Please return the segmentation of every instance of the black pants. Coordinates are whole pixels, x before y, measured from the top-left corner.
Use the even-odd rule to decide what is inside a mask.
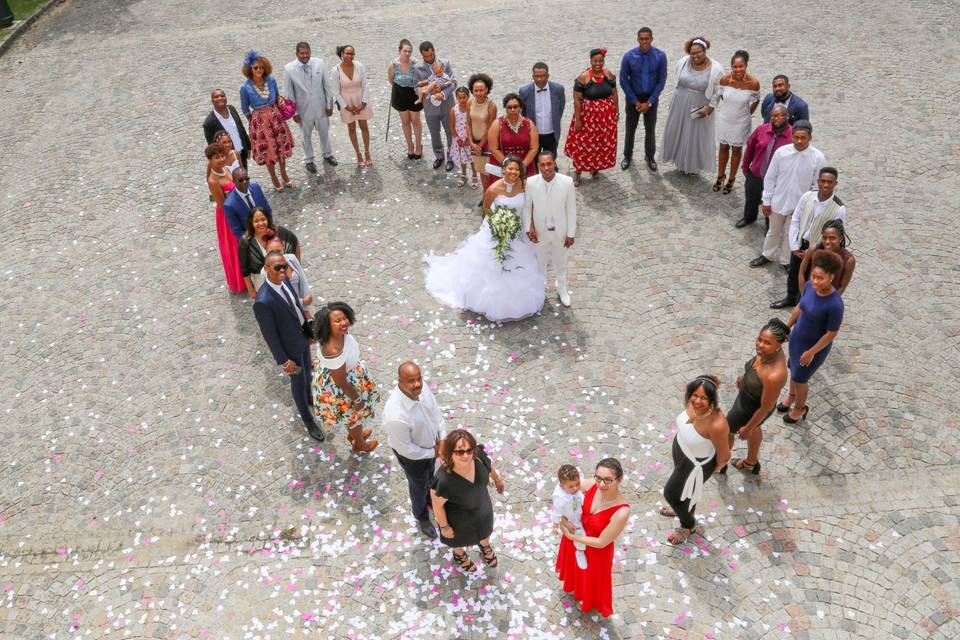
[[[787,298],[795,304],[798,302],[800,294],[799,285],[799,276],[802,259],[791,253],[789,268],[787,279]],[[809,242],[805,240],[801,240],[801,249],[806,251],[809,247]]]
[[[764,182],[762,178],[757,177],[748,169],[744,186],[744,204],[743,219],[749,223],[755,222],[758,217],[758,212],[762,202],[762,195]]]
[[[301,355],[300,360],[301,369],[299,373],[294,374],[290,376],[291,390],[293,398],[299,413],[305,425],[312,428],[317,426],[310,406],[310,396],[312,381],[312,362],[309,345]]]
[[[550,134],[539,134],[539,151],[548,150],[552,152],[556,159],[558,148],[558,140],[554,132]]]
[[[654,159],[656,147],[656,136],[655,131],[659,101],[643,114],[645,159],[649,161]],[[636,132],[641,114],[637,111],[633,105],[625,104],[626,125],[623,158],[632,158]],[[649,96],[638,95],[638,100],[645,103]]]
[[[690,508],[689,499],[680,500],[684,485],[689,475],[694,469],[694,465],[685,455],[677,442],[675,436],[672,450],[674,465],[674,470],[663,490],[663,494],[668,503],[678,516],[681,526],[687,529],[692,529],[696,526],[695,511],[695,506]],[[716,468],[716,455],[703,466],[704,483],[708,480]]]
[[[413,515],[419,521],[429,521],[427,506],[430,500],[429,486],[434,474],[435,459],[431,458],[419,460],[410,459],[402,456],[394,450],[393,451],[406,476]]]
[[[242,167],[246,170],[248,169],[248,164],[249,150],[243,149],[245,150],[240,151],[239,157],[240,161]]]

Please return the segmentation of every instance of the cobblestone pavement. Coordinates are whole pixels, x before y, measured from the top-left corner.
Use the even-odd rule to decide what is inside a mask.
[[[956,401],[960,289],[953,225],[960,155],[945,118],[957,108],[958,10],[952,1],[874,2],[865,10],[804,0],[761,11],[755,3],[605,3],[540,2],[534,24],[528,6],[502,1],[303,3],[307,18],[282,5],[70,1],[40,22],[0,60],[1,206],[8,228],[2,327],[0,491],[0,634],[5,638],[275,638],[311,635],[336,638],[956,638],[960,633],[960,483]],[[568,88],[592,46],[607,46],[614,69],[644,23],[674,61],[684,36],[706,30],[721,62],[744,46],[765,88],[775,72],[787,72],[812,107],[816,144],[839,169],[858,265],[835,350],[813,384],[810,419],[793,427],[769,420],[760,479],[735,473],[705,487],[705,538],[679,549],[663,543],[671,523],[654,514],[669,467],[669,424],[682,407],[682,383],[705,370],[722,374],[724,407],[733,399],[732,382],[784,281],[778,270],[749,270],[763,230],[734,231],[743,196],[711,193],[712,177],[613,169],[580,189],[580,232],[571,263],[572,309],[550,302],[540,316],[499,328],[436,304],[424,291],[420,255],[448,251],[476,227],[475,191],[456,189],[454,176],[406,161],[396,117],[385,144],[387,86],[380,79],[400,37],[431,38],[462,79],[473,70],[493,73],[497,98],[526,79],[531,62],[543,57]],[[283,380],[266,355],[247,300],[226,293],[203,176],[201,127],[210,88],[223,85],[235,104],[242,52],[257,46],[280,68],[303,37],[332,64],[334,44],[352,42],[373,78],[375,168],[357,173],[342,124],[333,127],[340,166],[312,179],[293,161],[296,190],[270,196],[279,220],[301,236],[306,267],[322,299],[348,299],[360,313],[356,332],[369,365],[387,389],[402,358],[419,360],[453,422],[471,426],[490,447],[509,487],[496,501],[501,568],[470,579],[451,571],[449,556],[416,535],[402,475],[385,446],[365,460],[350,455],[341,435],[320,447],[305,438]],[[605,621],[577,612],[551,571],[556,542],[544,514],[556,466],[574,460],[587,469],[606,454],[623,459],[633,519],[617,546],[613,617]]]

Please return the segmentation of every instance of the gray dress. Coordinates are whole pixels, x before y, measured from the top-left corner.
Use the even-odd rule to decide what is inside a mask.
[[[677,169],[686,173],[694,173],[715,168],[716,160],[716,144],[715,119],[712,115],[705,118],[692,119],[690,115],[693,109],[707,106],[709,102],[706,92],[710,77],[711,65],[700,71],[695,70],[689,62],[682,68],[670,106],[669,113],[663,136],[661,161],[674,163]]]

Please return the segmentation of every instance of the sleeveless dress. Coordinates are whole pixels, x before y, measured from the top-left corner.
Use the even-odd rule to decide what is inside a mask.
[[[358,68],[355,63],[353,78],[348,77],[338,64],[336,70],[339,75],[340,91],[340,96],[345,103],[341,107],[352,106],[360,106],[363,102],[363,87]],[[358,120],[370,120],[373,115],[371,106],[368,102],[359,113],[355,114],[349,111],[345,108],[341,108],[340,113],[342,121],[347,124],[352,123]]]
[[[581,610],[585,613],[595,609],[606,618],[613,613],[612,602],[612,569],[615,541],[601,549],[587,546],[585,552],[587,559],[587,569],[580,570],[576,561],[576,550],[572,541],[563,536],[560,543],[555,569],[566,593],[572,593],[574,598],[579,601]],[[593,514],[589,513],[599,488],[595,485],[585,493],[581,522],[587,537],[598,537],[609,523],[616,512],[629,505],[624,504],[613,506]]]
[[[488,151],[489,145],[487,138],[487,131],[490,123],[487,120],[489,114],[488,110],[489,106],[489,98],[482,103],[477,103],[472,97],[469,103],[469,111],[468,115],[471,120],[471,127],[474,138],[473,142],[481,146],[481,154],[475,155],[473,159],[474,168],[478,173],[483,174],[489,156],[482,154]]]
[[[338,426],[349,428],[366,425],[369,419],[374,418],[374,407],[381,399],[375,383],[369,376],[360,355],[359,344],[352,335],[347,334],[344,339],[344,347],[340,354],[329,358],[323,355],[322,345],[317,344],[317,353],[318,359],[313,369],[312,395],[314,412],[325,428],[332,428]],[[358,390],[364,405],[362,409],[353,408],[349,398],[332,377],[332,371],[345,366],[347,381]]]
[[[456,140],[460,140],[467,145],[470,143],[467,133],[467,121],[468,113],[461,111],[457,104],[453,108],[455,115],[455,129],[454,136],[456,139],[451,146],[450,151],[450,159],[457,165],[465,165],[470,163],[472,159],[472,149],[468,146],[460,146]]]
[[[246,288],[241,271],[239,260],[238,240],[234,235],[226,220],[223,206],[217,206],[215,210],[216,227],[219,250],[228,287],[231,292],[244,292]],[[229,182],[221,187],[225,197],[235,188],[234,182]]]
[[[728,426],[731,434],[736,434],[742,427],[746,425],[760,407],[763,387],[762,382],[754,366],[755,356],[748,359],[746,363],[739,390],[733,405],[727,415]],[[764,418],[764,422],[773,411],[773,410]]]
[[[539,267],[535,247],[522,232],[509,244],[509,254],[502,265],[494,255],[495,241],[485,218],[479,230],[462,242],[453,253],[441,256],[430,255],[423,258],[427,265],[425,284],[429,293],[442,304],[479,313],[494,322],[503,322],[525,318],[540,312],[545,300],[545,278]],[[493,203],[494,207],[500,205],[515,209],[519,215],[524,204],[524,193],[513,196],[498,196]]]
[[[515,156],[522,160],[530,150],[532,125],[529,119],[522,117],[517,131],[512,130],[505,116],[499,118],[500,128],[499,140],[500,144],[500,149],[504,157]],[[535,160],[525,167],[526,177],[528,178],[536,173]],[[499,178],[493,175],[486,175],[484,189],[496,182]],[[488,159],[490,163],[496,166],[502,166],[492,154]]]

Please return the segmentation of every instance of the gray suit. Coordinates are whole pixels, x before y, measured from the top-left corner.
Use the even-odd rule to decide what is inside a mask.
[[[323,60],[312,56],[307,64],[309,69],[305,72],[299,60],[293,60],[284,67],[284,96],[293,99],[297,105],[297,114],[301,119],[300,125],[303,143],[305,162],[314,162],[314,154],[312,140],[313,129],[316,129],[319,135],[322,154],[325,159],[333,156],[329,132],[329,119],[326,113],[326,109],[332,109],[335,92],[331,86],[331,81]]]
[[[449,61],[437,57],[433,62],[439,62],[443,65],[446,75],[452,79],[452,85],[442,91],[444,100],[440,106],[433,105],[428,95],[423,98],[423,109],[431,138],[432,146],[436,159],[449,158],[449,152],[452,142],[452,137],[449,114],[455,103],[454,94],[457,84]],[[421,61],[414,67],[414,81],[427,80],[432,73],[431,64]],[[445,131],[447,144],[445,149],[440,135],[441,125]]]

